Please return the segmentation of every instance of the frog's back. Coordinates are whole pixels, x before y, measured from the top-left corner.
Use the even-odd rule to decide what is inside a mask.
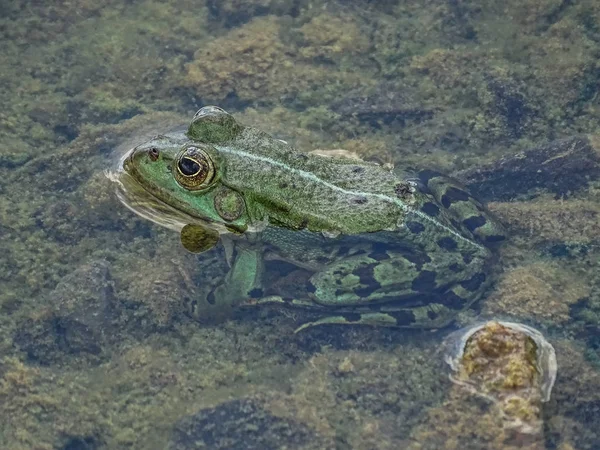
[[[307,228],[313,231],[333,230],[350,234],[395,229],[415,200],[411,195],[406,184],[390,171],[372,163],[340,157],[329,157],[298,152],[283,142],[273,140],[267,135],[251,128],[246,128],[239,138],[216,150],[223,155],[224,169],[223,182],[229,187],[244,193],[250,210],[255,204],[257,219],[262,219],[260,210],[269,210],[269,217],[293,228]]]

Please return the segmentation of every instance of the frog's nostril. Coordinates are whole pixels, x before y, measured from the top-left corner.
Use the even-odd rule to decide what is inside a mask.
[[[148,150],[148,155],[150,159],[150,160],[154,161],[158,160],[159,156],[159,151],[157,148],[153,147]]]

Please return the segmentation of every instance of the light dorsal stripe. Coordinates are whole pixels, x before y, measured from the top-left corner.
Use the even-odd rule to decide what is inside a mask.
[[[413,214],[424,220],[429,222],[445,230],[457,238],[470,244],[480,249],[484,248],[475,242],[466,238],[457,232],[424,213],[409,206],[397,198],[383,194],[348,190],[331,183],[320,178],[313,173],[292,167],[286,164],[268,157],[254,154],[241,150],[237,150],[230,147],[219,147],[220,151],[240,157],[262,162],[274,166],[281,168],[297,176],[321,185],[335,191],[348,195],[354,195],[375,198],[398,205],[404,211],[410,214]]]

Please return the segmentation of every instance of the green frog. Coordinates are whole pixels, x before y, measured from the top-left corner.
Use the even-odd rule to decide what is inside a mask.
[[[489,246],[506,238],[503,229],[484,207],[454,180],[430,170],[409,174],[392,167],[337,154],[304,153],[258,129],[240,124],[231,114],[214,105],[198,110],[188,128],[160,135],[134,148],[123,157],[121,182],[152,201],[140,202],[125,201],[136,213],[181,232],[182,245],[191,252],[204,252],[222,241],[230,268],[223,282],[197,301],[213,304],[258,305],[269,304],[310,309],[318,318],[303,325],[300,329],[323,324],[362,324],[404,327],[443,327],[479,298],[490,284],[489,268],[492,256]],[[269,261],[283,261],[308,271],[302,296],[265,295],[265,264]]]

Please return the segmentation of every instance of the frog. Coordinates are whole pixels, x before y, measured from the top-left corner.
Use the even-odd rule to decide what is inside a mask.
[[[255,306],[267,305],[308,310],[316,318],[300,326],[297,331],[328,324],[365,325],[411,328],[442,328],[481,298],[492,282],[492,270],[496,246],[506,238],[504,228],[492,214],[457,181],[432,169],[410,170],[365,160],[344,153],[305,152],[255,127],[243,125],[231,114],[216,106],[205,106],[196,113],[187,127],[161,134],[132,148],[121,160],[120,170],[128,185],[150,200],[127,205],[142,216],[179,231],[182,246],[193,253],[202,253],[222,242],[229,269],[222,281],[195,302],[215,305]],[[300,289],[302,295],[266,295],[265,266],[270,261],[281,261],[309,272]]]

